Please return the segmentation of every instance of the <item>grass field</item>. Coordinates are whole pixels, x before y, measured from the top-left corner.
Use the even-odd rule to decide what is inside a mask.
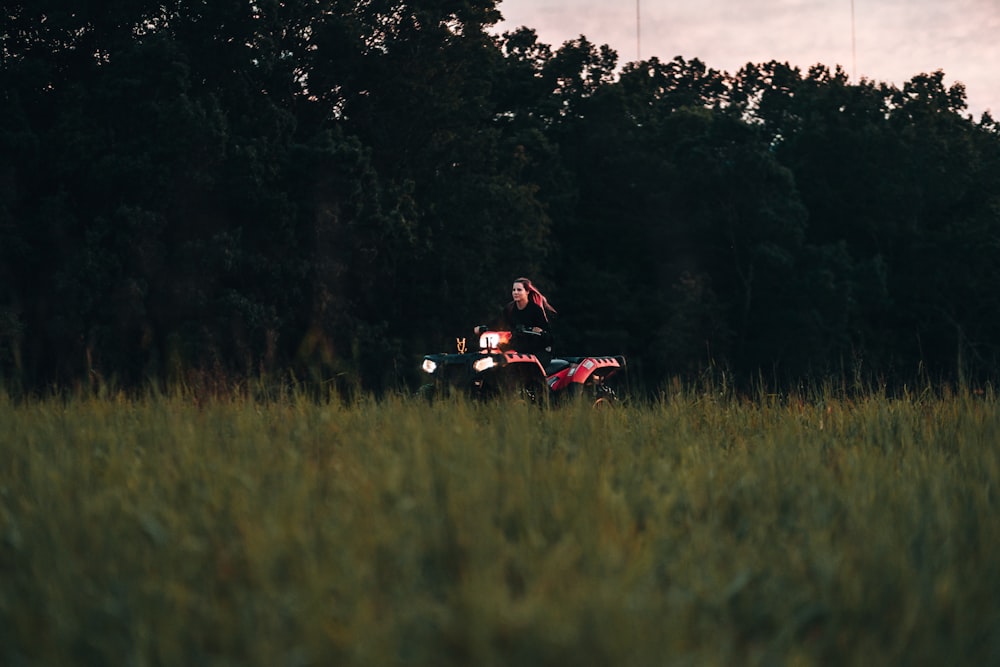
[[[241,398],[200,402],[182,394],[135,399],[109,393],[96,398],[0,400],[0,663],[4,665],[865,665],[1000,665],[1000,412],[994,394],[857,398],[743,399],[681,390],[659,401],[600,411],[576,404],[546,411],[516,403],[425,402],[403,398],[317,402],[296,396],[261,403]]]

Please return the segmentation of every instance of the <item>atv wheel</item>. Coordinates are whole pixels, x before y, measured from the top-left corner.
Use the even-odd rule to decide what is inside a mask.
[[[618,398],[614,390],[610,387],[602,383],[588,383],[584,385],[578,384],[572,384],[567,388],[568,398],[571,400],[587,400],[593,408],[607,407],[611,407],[619,403]]]
[[[549,398],[549,392],[548,387],[543,380],[526,380],[518,388],[516,394],[520,399],[529,404],[543,406],[547,405]]]
[[[434,384],[430,383],[428,384],[424,384],[419,387],[416,392],[416,396],[426,400],[429,402],[433,401],[438,395],[438,387]]]

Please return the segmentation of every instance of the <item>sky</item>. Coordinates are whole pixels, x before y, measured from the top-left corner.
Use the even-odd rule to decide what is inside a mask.
[[[760,63],[776,60],[800,67],[804,74],[813,64],[840,65],[854,81],[862,78],[901,86],[915,75],[943,70],[946,87],[958,82],[965,84],[968,112],[977,120],[986,109],[1000,121],[1000,0],[754,0],[500,0],[497,5],[504,18],[494,33],[526,26],[536,30],[539,40],[554,47],[583,35],[596,45],[608,44],[619,54],[619,64],[655,56],[662,60],[698,58],[710,68],[734,74],[747,62]]]

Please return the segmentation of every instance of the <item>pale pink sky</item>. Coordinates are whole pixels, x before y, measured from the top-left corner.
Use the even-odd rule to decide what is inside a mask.
[[[679,55],[687,59],[698,58],[711,68],[733,73],[748,62],[786,61],[804,71],[818,62],[832,67],[840,64],[849,75],[901,85],[917,74],[944,70],[946,86],[959,81],[965,84],[969,110],[976,120],[987,109],[1000,120],[1000,0],[853,0],[855,46],[852,51],[852,0],[637,0],[516,0],[500,0],[498,7],[505,19],[494,31],[500,32],[524,25],[535,29],[540,40],[555,47],[582,34],[597,45],[608,44],[618,52],[620,64],[654,56],[667,61]],[[637,44],[637,6],[640,30]]]

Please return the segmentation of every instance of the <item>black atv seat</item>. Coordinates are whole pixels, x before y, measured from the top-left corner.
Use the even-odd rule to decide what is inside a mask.
[[[560,358],[552,358],[545,369],[545,374],[548,376],[552,375],[562,370],[570,365],[570,361]]]

